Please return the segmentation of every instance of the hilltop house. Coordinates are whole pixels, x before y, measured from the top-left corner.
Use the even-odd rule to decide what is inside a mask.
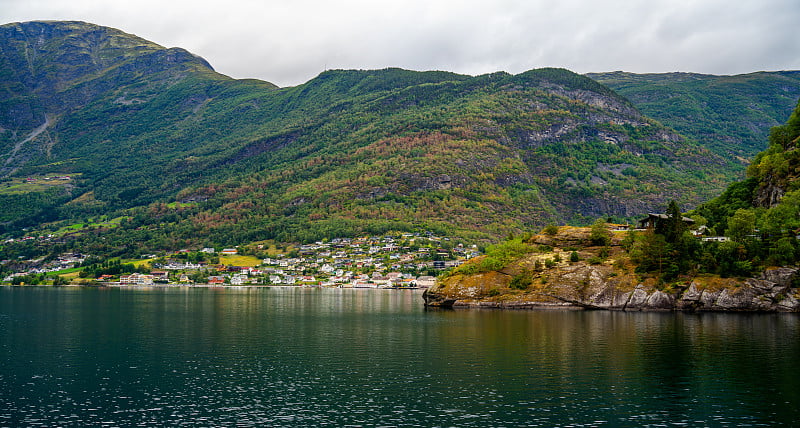
[[[639,229],[653,229],[660,228],[663,224],[663,223],[669,219],[669,215],[665,214],[648,213],[647,217],[643,219],[638,221]],[[682,220],[687,226],[691,226],[695,222],[693,219],[686,217],[682,217]]]

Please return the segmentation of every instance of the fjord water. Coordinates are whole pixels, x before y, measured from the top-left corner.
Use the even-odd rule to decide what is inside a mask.
[[[129,425],[390,426],[651,426],[792,425],[800,421],[800,316],[789,314],[704,314],[556,311],[424,310],[419,291],[291,288],[227,289],[13,288],[0,288],[0,426]]]

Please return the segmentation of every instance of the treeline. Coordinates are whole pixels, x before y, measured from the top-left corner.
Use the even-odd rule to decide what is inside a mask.
[[[704,240],[690,232],[676,203],[672,202],[667,211],[668,219],[661,223],[655,229],[644,232],[629,232],[623,243],[636,267],[636,272],[652,274],[665,283],[678,279],[680,275],[715,274],[725,277],[733,276],[748,277],[771,266],[782,266],[794,264],[799,260],[800,247],[794,233],[756,232],[756,217],[752,211],[744,209],[737,210],[734,215],[727,219],[724,239]]]
[[[141,273],[149,273],[150,269],[143,265],[137,267],[134,263],[122,263],[122,261],[118,259],[111,259],[102,261],[95,259],[85,261],[82,265],[83,269],[79,273],[79,277],[84,278],[98,278],[103,275],[112,275],[117,276],[122,274]]]

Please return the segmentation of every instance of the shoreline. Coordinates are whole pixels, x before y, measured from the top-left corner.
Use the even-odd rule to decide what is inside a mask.
[[[369,290],[425,290],[425,288],[419,287],[335,287],[315,285],[302,285],[298,286],[288,285],[228,285],[206,284],[143,284],[123,285],[115,283],[102,283],[100,284],[76,284],[54,285],[47,284],[27,285],[0,284],[0,287],[17,287],[21,288],[30,287],[69,288],[128,288],[132,289],[155,288],[206,288],[229,289],[260,288],[295,288],[299,289],[303,288],[340,289]]]

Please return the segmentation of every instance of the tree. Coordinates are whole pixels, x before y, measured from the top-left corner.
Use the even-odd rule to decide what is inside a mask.
[[[53,284],[54,286],[63,285],[67,285],[69,282],[63,277],[59,275],[57,275],[53,277]]]
[[[658,224],[661,226],[656,228],[656,233],[663,235],[667,243],[675,243],[683,234],[687,229],[686,225],[683,220],[683,216],[677,203],[673,200],[671,200],[668,205],[666,214],[668,219]]]
[[[641,235],[631,250],[631,259],[638,264],[637,271],[644,272],[652,272],[657,271],[660,275],[664,270],[664,264],[669,262],[668,252],[669,247],[663,235],[649,231]]]
[[[592,244],[600,246],[608,246],[611,242],[611,232],[607,229],[606,223],[604,219],[597,219],[591,227],[590,235],[590,239]]]
[[[728,227],[725,232],[725,235],[729,237],[736,242],[743,242],[748,236],[754,233],[756,217],[753,211],[745,209],[738,209],[728,221]]]

